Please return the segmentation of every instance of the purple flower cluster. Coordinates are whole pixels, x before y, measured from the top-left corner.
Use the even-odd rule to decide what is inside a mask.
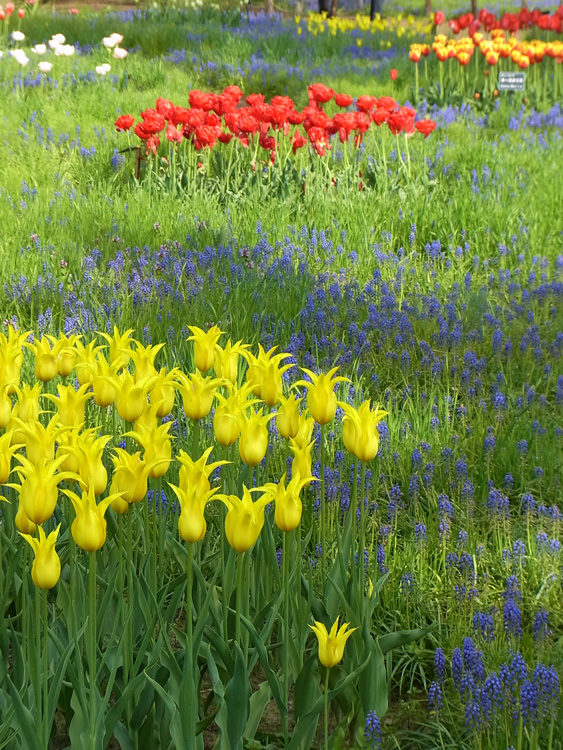
[[[496,671],[487,671],[484,664],[483,653],[475,648],[472,638],[465,638],[462,649],[454,649],[451,665],[453,684],[464,709],[466,726],[469,731],[496,730],[503,731],[508,725],[518,732],[518,724],[521,720],[524,726],[539,727],[555,716],[560,704],[560,683],[557,671],[553,666],[538,663],[533,670],[529,668],[521,654],[517,652]],[[443,689],[446,682],[444,653],[438,648],[435,659],[436,679],[430,686],[428,696],[430,711],[439,711],[450,695]]]

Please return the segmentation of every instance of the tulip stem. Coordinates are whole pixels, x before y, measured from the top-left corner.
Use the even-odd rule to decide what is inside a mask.
[[[133,591],[134,569],[132,543],[133,525],[133,514],[131,506],[128,515],[126,546],[127,580],[127,594],[128,616],[126,659],[125,679],[127,680],[132,672],[133,666],[133,629],[134,607],[134,596]]]
[[[193,641],[193,619],[192,615],[193,609],[193,558],[194,552],[193,547],[193,543],[188,543],[187,568],[187,575],[186,618],[186,630],[187,644],[186,648],[192,649]]]
[[[151,552],[151,588],[156,599],[157,592],[157,540],[158,536],[157,521],[157,513],[158,511],[160,523],[162,521],[161,517],[162,511],[162,505],[161,500],[162,498],[161,481],[160,477],[156,482],[151,521],[151,533],[152,537],[150,546]]]
[[[95,697],[96,681],[96,652],[97,648],[96,607],[96,552],[94,551],[89,553],[89,608],[88,631],[88,650],[89,672],[89,720],[90,746],[92,750],[96,750],[97,746],[96,739],[96,701]]]
[[[241,625],[240,618],[242,603],[243,577],[244,575],[244,552],[240,552],[238,555],[237,576],[236,607],[235,634],[236,642],[241,646]]]
[[[356,523],[357,519],[358,502],[357,498],[358,492],[357,493],[358,477],[358,459],[355,457],[352,478],[352,498],[348,512],[351,518],[347,520],[347,526]],[[352,571],[354,567],[354,545],[350,544]]]
[[[25,572],[22,576],[22,591],[21,606],[22,628],[22,639],[24,655],[29,664],[30,651],[28,619],[28,611],[27,607],[28,599],[28,578]],[[25,545],[23,552],[23,562],[22,571],[27,571],[28,567],[28,545]]]
[[[194,461],[196,460],[196,456],[198,456],[199,448],[199,440],[200,424],[199,420],[194,420],[193,424],[192,443],[192,456]]]
[[[44,735],[45,747],[49,748],[50,728],[48,722],[48,680],[49,658],[49,629],[48,606],[48,592],[44,590],[42,600],[42,615],[43,635],[44,639],[43,646],[43,705]]]
[[[185,613],[186,641],[184,661],[184,674],[186,679],[188,671],[191,686],[189,702],[187,708],[189,720],[189,734],[187,738],[187,747],[196,747],[196,728],[198,717],[198,703],[197,654],[194,647],[193,636],[193,575],[194,543],[188,543],[186,574],[186,600]]]
[[[321,429],[320,464],[320,499],[321,521],[321,556],[322,566],[321,573],[322,591],[324,592],[325,588],[326,570],[326,518],[325,495],[324,469],[325,453],[324,443],[325,441],[325,425],[321,425]]]
[[[329,723],[328,718],[328,702],[329,680],[330,668],[326,666],[326,672],[324,690],[324,744],[325,750],[328,750],[328,736],[329,738],[328,727]]]
[[[364,583],[365,565],[364,561],[365,551],[365,485],[366,463],[362,461],[361,464],[361,476],[360,499],[360,528],[359,551],[358,558],[359,580],[359,606],[362,603],[364,591]]]
[[[35,637],[34,682],[34,689],[37,715],[36,719],[39,726],[43,726],[43,710],[42,699],[41,676],[41,619],[40,615],[41,595],[41,590],[36,586],[34,599],[35,609]]]
[[[290,685],[289,672],[289,640],[290,636],[289,627],[289,608],[290,600],[289,577],[289,569],[291,549],[291,532],[285,532],[282,537],[282,554],[283,576],[284,602],[283,654],[283,674],[284,696],[284,704],[287,712],[283,722],[284,746],[288,746],[289,730],[288,726],[289,708],[289,689]]]

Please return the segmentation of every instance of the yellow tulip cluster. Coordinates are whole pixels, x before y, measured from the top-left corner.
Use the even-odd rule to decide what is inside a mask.
[[[334,387],[348,378],[336,377],[336,369],[319,375],[304,369],[310,380],[295,383],[307,389],[307,410],[299,411],[303,399],[284,392],[283,374],[295,365],[285,363],[290,355],[259,347],[257,356],[242,342],[218,344],[223,332],[215,325],[207,331],[191,326],[195,372],[155,367],[155,359],[163,345],[145,346],[132,338],[133,330],[100,334],[106,343],[82,342],[80,336],[46,336],[28,343],[29,333],[10,329],[7,337],[0,333],[0,444],[0,482],[14,489],[19,498],[15,526],[35,551],[32,579],[39,588],[52,588],[60,576],[60,564],[55,549],[59,527],[47,536],[41,525],[53,516],[59,497],[60,482],[74,482],[76,490],[62,489],[75,511],[70,531],[77,545],[89,553],[101,549],[106,539],[108,510],[123,515],[147,497],[148,480],[164,478],[172,463],[172,414],[178,393],[186,416],[196,425],[210,414],[214,404],[213,428],[216,441],[225,448],[237,442],[241,461],[251,468],[261,463],[268,449],[268,423],[275,418],[278,432],[288,443],[293,456],[290,481],[284,474],[279,483],[267,482],[263,487],[243,487],[242,499],[210,485],[212,470],[229,462],[224,460],[208,463],[213,448],[207,448],[197,460],[181,449],[174,459],[180,465],[178,485],[170,485],[182,508],[178,520],[179,536],[188,543],[200,542],[206,532],[205,507],[215,499],[226,505],[225,534],[230,545],[240,553],[253,547],[263,527],[265,506],[275,502],[275,522],[284,533],[296,529],[302,518],[301,490],[314,480],[311,470],[314,422],[324,426],[334,419],[338,405],[343,409],[343,441],[348,451],[364,463],[376,457],[379,443],[377,424],[387,414],[366,402],[357,409],[338,401]],[[113,446],[111,485],[104,459],[104,449],[119,433],[128,439],[128,450]],[[35,385],[21,383],[24,346],[34,354]],[[105,426],[112,417],[114,435],[98,434],[98,417]],[[21,464],[13,469],[20,481],[7,484],[14,458]],[[58,377],[55,395],[42,389]],[[50,403],[54,411],[43,411],[43,402]],[[127,430],[116,427],[118,414]],[[76,386],[65,381],[74,374]],[[140,450],[129,450],[134,441]]]
[[[452,39],[442,35],[437,35],[431,47],[439,61],[443,62],[448,59],[455,58],[463,65],[467,65],[477,48],[490,66],[494,66],[502,59],[509,59],[523,69],[535,63],[541,63],[545,57],[550,57],[559,62],[563,61],[563,42],[558,40],[549,42],[539,40],[525,41],[520,41],[514,36],[507,36],[503,29],[492,31],[490,39],[485,39],[483,34],[479,32],[470,37]],[[422,53],[427,55],[428,45],[412,44],[410,50],[409,58],[415,63],[419,61]]]
[[[310,13],[306,20],[298,16],[294,16],[298,34],[302,34],[304,29],[314,36],[326,34],[334,36],[347,34],[356,30],[373,34],[386,32],[395,35],[399,38],[404,36],[411,37],[422,34],[428,35],[433,32],[433,24],[431,20],[417,18],[412,15],[405,16],[401,14],[383,19],[377,14],[373,21],[370,21],[369,16],[357,14],[355,18],[342,18],[336,17],[328,18],[326,13]]]

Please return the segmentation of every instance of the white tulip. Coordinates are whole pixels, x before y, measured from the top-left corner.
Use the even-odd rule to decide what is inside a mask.
[[[32,46],[32,51],[36,54],[41,55],[45,54],[46,50],[47,49],[45,44],[38,44],[33,47]]]
[[[41,61],[38,65],[39,68],[42,73],[48,73],[52,70],[53,66],[53,64],[49,62],[45,61]]]
[[[55,49],[55,48],[64,44],[66,40],[66,38],[63,34],[59,33],[54,35],[53,36],[49,42],[49,45],[51,49]]]
[[[19,49],[15,49],[11,51],[12,58],[13,56],[19,64],[23,66],[28,65],[29,59],[23,50]]]
[[[106,63],[95,67],[95,70],[97,74],[103,76],[107,74],[111,70],[111,66]]]
[[[128,51],[124,49],[119,47],[115,47],[113,54],[114,59],[123,59],[128,56]]]
[[[123,40],[123,36],[118,33],[112,33],[110,36],[110,38],[115,40],[116,44],[120,44]]]
[[[71,56],[75,53],[75,49],[73,45],[64,44],[57,46],[54,50],[56,56]]]
[[[15,30],[11,34],[11,38],[15,41],[19,42],[24,40],[25,39],[25,35],[20,31]]]
[[[104,37],[102,41],[103,45],[107,48],[110,49],[116,46],[117,42],[118,41],[111,37]]]

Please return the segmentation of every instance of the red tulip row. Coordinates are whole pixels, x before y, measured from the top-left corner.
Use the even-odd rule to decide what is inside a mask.
[[[543,12],[537,9],[531,11],[524,7],[517,13],[505,13],[498,19],[494,13],[482,8],[476,18],[472,13],[465,14],[449,21],[449,25],[455,35],[468,28],[471,36],[477,31],[491,32],[496,29],[500,29],[514,33],[518,31],[534,27],[546,31],[552,31],[560,34],[563,30],[563,4],[551,14]]]
[[[238,86],[229,86],[219,94],[192,90],[189,94],[189,108],[175,105],[167,99],[158,98],[155,107],[141,112],[141,120],[136,123],[132,115],[121,115],[114,124],[119,131],[129,131],[133,128],[136,136],[146,144],[146,153],[156,154],[162,135],[171,143],[179,143],[186,139],[193,144],[196,151],[228,143],[234,138],[247,148],[256,143],[271,154],[272,162],[278,147],[277,137],[291,138],[291,147],[294,154],[308,143],[318,155],[323,156],[330,147],[330,137],[336,135],[343,144],[353,135],[354,145],[358,147],[372,123],[379,127],[385,124],[394,135],[404,133],[409,137],[417,131],[427,137],[437,125],[431,120],[416,121],[415,109],[399,105],[392,97],[359,96],[355,101],[349,94],[339,94],[321,83],[308,86],[309,104],[299,112],[290,96],[275,96],[268,105],[262,94],[249,94],[242,105],[243,93]],[[323,108],[332,100],[339,110],[330,116]],[[350,109],[355,102],[355,110]]]

